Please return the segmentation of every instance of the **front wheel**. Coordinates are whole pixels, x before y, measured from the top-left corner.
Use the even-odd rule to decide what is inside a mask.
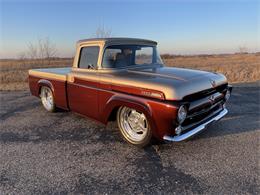
[[[149,122],[145,114],[134,109],[126,107],[120,107],[117,113],[117,120],[118,126],[122,136],[123,136],[125,140],[134,145],[141,147],[147,146],[150,142],[152,137],[152,134]]]
[[[41,91],[40,95],[42,103],[45,109],[50,112],[54,112],[55,110],[55,106],[54,99],[52,91],[49,87],[43,86],[42,88],[41,86]]]

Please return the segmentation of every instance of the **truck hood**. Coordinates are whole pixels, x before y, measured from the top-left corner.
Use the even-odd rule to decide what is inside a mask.
[[[152,67],[154,68],[140,69],[133,69],[122,72],[112,79],[112,83],[120,80],[120,84],[124,83],[128,85],[145,89],[150,89],[158,91],[163,92],[166,100],[180,100],[189,95],[227,83],[227,80],[225,76],[221,74],[189,69],[180,68],[164,67]]]
[[[145,77],[149,76],[158,77],[169,79],[177,80],[182,81],[188,81],[193,79],[197,77],[201,77],[203,75],[209,74],[209,72],[202,71],[196,70],[186,69],[180,68],[162,67],[158,67],[156,68],[136,70],[128,70],[129,73],[132,73],[139,74]]]

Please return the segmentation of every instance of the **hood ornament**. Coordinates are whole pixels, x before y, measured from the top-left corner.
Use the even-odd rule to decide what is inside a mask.
[[[216,86],[216,81],[212,80],[210,80],[210,82],[213,88],[217,87]]]

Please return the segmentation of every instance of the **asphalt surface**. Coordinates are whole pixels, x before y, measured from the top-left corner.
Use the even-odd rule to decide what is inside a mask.
[[[213,125],[192,140],[180,143],[175,143],[154,145],[145,149],[138,149],[122,141],[115,123],[111,123],[106,127],[70,112],[47,113],[41,105],[39,99],[31,96],[28,91],[6,92],[1,92],[0,166],[0,194],[236,194],[260,194],[259,186],[260,182],[259,171],[260,166],[259,162],[260,152],[259,144],[260,126],[259,103],[260,83],[235,85],[228,108],[230,112],[224,119]]]

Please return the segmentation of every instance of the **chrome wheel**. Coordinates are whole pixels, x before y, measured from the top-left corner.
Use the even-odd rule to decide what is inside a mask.
[[[55,106],[54,105],[54,100],[52,92],[50,88],[46,87],[43,86],[41,89],[41,100],[43,105],[46,110],[50,111],[54,111]]]
[[[149,132],[149,124],[144,114],[133,109],[127,107],[123,107],[119,110],[118,117],[118,121],[120,129],[123,135],[126,139],[132,143],[135,142],[141,142],[145,140],[146,139]]]

